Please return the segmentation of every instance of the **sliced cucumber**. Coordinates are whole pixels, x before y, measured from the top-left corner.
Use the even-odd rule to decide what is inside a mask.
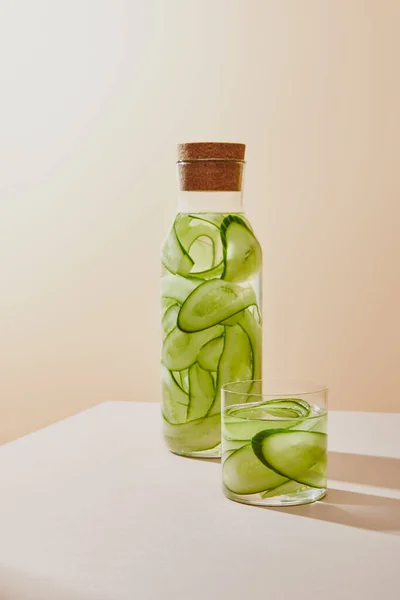
[[[223,336],[212,340],[203,346],[198,356],[198,362],[201,367],[206,370],[211,371],[216,371],[218,367],[219,361],[223,350],[224,344],[224,340]]]
[[[219,228],[220,228],[221,225],[225,217],[226,216],[222,213],[199,213],[195,214],[190,214],[189,216],[193,219],[203,221],[207,223],[209,223]]]
[[[163,342],[168,335],[176,326],[177,321],[177,317],[180,309],[179,305],[173,303],[166,311],[162,319]]]
[[[174,299],[174,303],[182,304],[190,293],[201,284],[204,283],[202,279],[190,278],[189,277],[185,278],[178,275],[171,275],[173,274],[162,277],[161,282],[161,296],[169,301]]]
[[[234,215],[228,215],[221,224],[221,238],[224,252],[225,268],[222,277],[224,280],[232,282],[241,282],[246,281],[252,278],[260,272],[262,261],[262,253],[260,244],[242,218]]]
[[[189,403],[187,417],[188,421],[197,419],[205,416],[213,402],[215,392],[213,379],[209,371],[204,370],[196,363],[189,368]]]
[[[165,315],[165,314],[170,307],[177,303],[176,299],[172,298],[165,297],[161,298],[161,309],[162,319]]]
[[[192,270],[192,274],[198,276],[197,272],[206,272],[213,268],[214,264],[214,246],[212,240],[207,237],[198,237],[191,245],[189,251],[194,264]]]
[[[225,328],[225,335],[224,348],[219,363],[218,368],[216,397],[210,411],[210,415],[220,411],[221,403],[221,386],[232,381],[251,380],[253,372],[252,361],[252,351],[248,337],[239,325],[236,325]],[[247,386],[244,391],[248,390]]]
[[[224,486],[234,493],[244,495],[259,493],[267,489],[275,487],[284,483],[287,479],[264,465],[257,457],[254,453],[250,443],[230,455],[223,464],[222,474]]]
[[[239,321],[240,325],[247,335],[251,344],[253,361],[253,371],[252,378],[259,381],[262,377],[262,335],[261,324],[256,321],[254,317],[248,309],[245,309],[241,314]],[[261,392],[259,383],[255,382],[254,388],[259,393]]]
[[[162,264],[172,273],[178,273],[184,276],[188,274],[194,265],[194,262],[180,242],[176,233],[175,224],[171,230],[164,244],[162,251]]]
[[[178,326],[182,331],[190,333],[200,331],[213,326],[241,311],[256,302],[255,292],[251,286],[241,286],[216,279],[212,279],[199,286],[187,297],[182,306],[178,318]]]
[[[181,424],[173,424],[164,417],[164,435],[169,448],[174,452],[181,453],[188,453],[199,452],[215,448],[220,442],[220,415],[218,414],[212,416],[195,420]]]
[[[304,418],[308,417],[311,411],[310,405],[305,401],[291,398],[271,400],[259,405],[258,408],[264,411],[270,415],[279,418]]]
[[[300,430],[286,431],[275,431],[267,430],[259,433],[252,439],[252,446],[255,454],[263,464],[283,476],[303,484],[317,488],[326,488],[327,444],[327,434]]]
[[[195,219],[190,215],[180,214],[175,223],[175,229],[178,241],[181,246],[194,262],[191,269],[192,274],[197,275],[198,272],[202,276],[218,264],[222,262],[223,257],[221,240],[219,227],[209,221],[202,219]],[[203,247],[208,242],[209,248]]]
[[[268,498],[277,496],[293,494],[297,494],[307,490],[309,486],[297,482],[295,481],[289,480],[284,483],[274,488],[270,489],[266,491],[261,494],[262,498]]]
[[[186,422],[189,399],[189,396],[181,389],[170,372],[164,368],[162,370],[162,408],[164,416],[170,423],[174,423],[176,424]]]
[[[179,371],[179,373],[180,387],[187,393],[189,393],[189,370],[187,369],[183,369],[185,370]]]
[[[173,329],[164,342],[162,352],[162,363],[170,370],[179,371],[187,368],[196,362],[200,349],[208,342],[216,337],[220,337],[224,330],[222,326],[215,326],[215,327],[199,332],[192,334],[188,334],[183,332],[177,328]]]
[[[258,433],[269,429],[276,430],[278,429],[283,430],[288,429],[304,421],[295,419],[285,420],[264,420],[255,418],[251,419],[241,418],[227,411],[225,417],[224,434],[228,439],[235,440],[250,441]]]

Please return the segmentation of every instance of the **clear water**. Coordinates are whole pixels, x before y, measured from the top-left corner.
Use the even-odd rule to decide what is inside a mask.
[[[315,406],[309,406],[309,413],[305,416],[294,417],[292,412],[283,402],[278,418],[269,408],[269,402],[229,406],[224,410],[222,429],[222,452],[224,492],[230,499],[245,503],[268,506],[280,506],[309,503],[322,498],[326,492],[327,442],[327,412]]]

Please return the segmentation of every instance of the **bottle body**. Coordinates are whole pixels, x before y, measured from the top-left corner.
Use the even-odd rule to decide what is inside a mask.
[[[240,210],[241,194],[230,194],[236,201],[230,204],[228,195],[221,194],[223,211],[204,211],[218,204],[215,194],[209,206],[203,202],[188,207],[185,202],[181,203],[181,211],[177,215],[162,249],[161,309],[163,343],[162,348],[162,409],[165,441],[171,451],[181,455],[212,457],[220,456],[220,424],[221,386],[229,382],[260,379],[262,375],[261,289],[262,263],[261,248],[245,215]]]

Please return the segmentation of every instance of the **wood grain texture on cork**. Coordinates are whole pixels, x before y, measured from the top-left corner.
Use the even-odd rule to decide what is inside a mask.
[[[178,171],[180,191],[241,191],[242,185],[245,150],[245,144],[233,143],[203,142],[199,143],[178,144]]]
[[[205,160],[215,159],[218,160],[223,160],[244,161],[246,144],[236,143],[212,142],[195,142],[193,143],[186,143],[178,144],[178,161]]]

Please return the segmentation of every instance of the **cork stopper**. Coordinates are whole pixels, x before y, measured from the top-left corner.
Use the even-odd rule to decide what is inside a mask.
[[[178,145],[178,177],[181,191],[241,191],[242,185],[245,150],[245,144],[234,143],[203,142],[199,143],[186,143]]]

